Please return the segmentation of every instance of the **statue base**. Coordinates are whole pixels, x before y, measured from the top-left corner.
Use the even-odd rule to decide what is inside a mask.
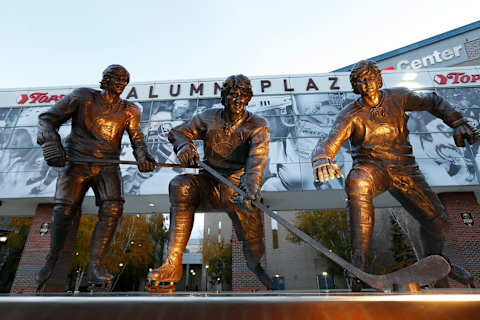
[[[0,295],[0,308],[3,319],[148,319],[190,319],[201,320],[226,319],[347,319],[476,319],[480,313],[480,289],[460,290],[441,290],[425,291],[414,293],[390,293],[368,292],[355,293],[336,291],[311,292],[305,291],[240,293],[178,292],[167,294],[151,294],[144,292],[120,293],[84,293],[76,295]]]

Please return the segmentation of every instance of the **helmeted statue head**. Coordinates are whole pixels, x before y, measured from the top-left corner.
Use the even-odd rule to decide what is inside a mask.
[[[362,94],[361,87],[362,81],[361,83],[360,78],[364,78],[367,76],[376,79],[377,83],[377,88],[380,89],[383,85],[383,81],[381,75],[381,71],[377,68],[376,62],[369,60],[362,60],[355,64],[350,74],[350,80],[353,91],[356,94]]]
[[[103,89],[107,89],[112,79],[117,78],[122,78],[126,79],[127,84],[129,82],[130,78],[129,72],[123,66],[116,64],[112,64],[107,67],[103,72],[103,74],[102,79],[100,83],[100,88]]]

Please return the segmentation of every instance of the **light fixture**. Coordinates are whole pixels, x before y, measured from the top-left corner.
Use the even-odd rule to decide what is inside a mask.
[[[405,73],[403,77],[403,80],[406,81],[412,81],[416,79],[418,75],[419,74],[415,73],[409,72],[411,73]]]
[[[325,270],[323,273],[322,271],[322,275],[325,277],[329,275],[328,274]]]
[[[119,267],[123,267],[124,265],[123,261],[122,263],[121,261],[119,264]]]
[[[155,205],[156,204],[152,203],[147,204],[151,207],[155,207]]]
[[[4,243],[5,242],[6,242],[8,238],[6,237],[8,236],[1,236],[0,238],[0,242]]]
[[[130,244],[133,245],[135,243],[132,239],[132,241],[130,241]]]
[[[75,252],[75,255],[78,256],[79,256],[79,252]]]
[[[275,278],[279,278],[281,276],[279,274],[275,274]]]

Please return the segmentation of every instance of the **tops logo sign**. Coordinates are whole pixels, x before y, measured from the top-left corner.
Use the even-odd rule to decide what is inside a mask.
[[[470,75],[463,72],[452,72],[445,75],[441,74],[436,74],[433,79],[434,82],[440,85],[453,84],[461,84],[474,83],[478,81],[480,82],[480,74],[474,74]]]
[[[62,94],[58,95],[51,95],[49,96],[47,92],[34,92],[29,95],[25,94],[21,94],[17,101],[18,104],[24,104],[28,102],[29,104],[40,103],[46,103],[57,102],[66,95]]]

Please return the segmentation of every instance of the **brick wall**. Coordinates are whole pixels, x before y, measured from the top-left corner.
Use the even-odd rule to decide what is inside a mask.
[[[480,287],[480,207],[473,192],[451,192],[447,193],[440,193],[439,197],[445,208],[450,226],[446,239],[444,252],[452,261],[464,267],[474,276],[476,286]],[[471,212],[474,222],[474,226],[469,226],[464,224],[460,214],[467,211]],[[465,287],[454,281],[449,279],[450,287]]]
[[[13,284],[12,283],[11,293],[32,293],[36,291],[36,285],[35,276],[42,266],[50,248],[50,232],[42,236],[40,233],[40,226],[45,222],[52,222],[53,204],[38,204],[35,214],[19,264]],[[64,292],[66,287],[66,283],[70,266],[72,250],[79,220],[79,215],[76,220],[70,236],[66,243],[58,261],[56,267],[54,274],[45,286],[45,292]]]
[[[239,241],[235,233],[236,232],[232,232],[232,291],[247,291],[266,290],[265,286],[259,281],[255,274],[251,272],[248,268],[244,255],[243,250],[243,245],[241,241]],[[266,256],[264,255],[261,261],[262,266],[265,268],[266,264]]]

